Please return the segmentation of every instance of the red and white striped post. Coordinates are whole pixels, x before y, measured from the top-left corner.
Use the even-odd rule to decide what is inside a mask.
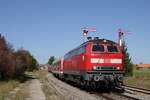
[[[125,33],[129,34],[133,33],[131,31],[127,31],[119,29],[117,32],[119,32],[119,44],[122,50],[122,46],[123,36]]]
[[[89,31],[96,32],[96,29],[94,29],[82,28],[83,33],[84,37],[84,42],[88,41],[87,40],[87,34]]]

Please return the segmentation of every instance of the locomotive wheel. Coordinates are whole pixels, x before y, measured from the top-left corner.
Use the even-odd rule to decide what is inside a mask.
[[[95,82],[91,82],[91,86],[92,90],[95,90],[96,88],[96,83]]]
[[[86,83],[85,87],[87,91],[91,91],[91,89],[90,82],[88,81],[86,81]]]
[[[101,83],[96,83],[96,88],[99,89],[101,85],[99,84]]]
[[[109,91],[110,89],[110,92],[113,88],[113,84],[111,83],[109,83],[107,87]]]
[[[82,88],[83,86],[83,88],[86,87],[86,81],[84,80],[80,82]]]
[[[77,87],[78,83],[78,79],[75,79],[74,83]]]
[[[80,80],[78,78],[76,81],[76,86],[79,87],[80,87],[81,83],[80,85]]]

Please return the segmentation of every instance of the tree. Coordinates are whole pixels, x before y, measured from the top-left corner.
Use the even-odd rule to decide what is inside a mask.
[[[7,40],[6,42],[5,37],[0,34],[0,79],[5,79],[3,78],[7,79],[11,77],[13,77],[13,76],[15,72],[15,65],[14,60],[15,62],[14,58],[13,53],[12,55],[13,50],[11,45],[7,43]]]
[[[126,51],[128,50],[126,44],[124,40],[123,43],[122,47],[123,59],[123,66],[125,71],[125,75],[128,76],[132,76],[133,74],[133,63],[131,62],[131,58],[128,52]]]
[[[15,51],[14,50],[11,44],[8,43],[5,39],[5,37],[0,34],[0,80],[15,78],[19,78],[22,75],[24,75],[24,73],[26,70],[30,71],[34,71],[32,70],[37,69],[38,63],[35,58],[31,55],[29,51],[22,49]]]
[[[31,55],[29,51],[21,49],[19,50],[18,51],[14,53],[16,58],[17,63],[16,61],[17,65],[20,65],[17,67],[19,67],[23,70],[21,71],[25,70],[32,71],[36,69],[37,69],[38,63],[35,58]]]
[[[48,61],[48,64],[51,65],[55,59],[55,57],[53,56],[51,56]]]
[[[38,63],[36,59],[31,55],[29,56],[30,60],[30,65],[28,69],[28,71],[38,70],[36,69],[38,69],[37,65],[38,67]]]
[[[141,64],[143,64],[143,62],[138,63]]]

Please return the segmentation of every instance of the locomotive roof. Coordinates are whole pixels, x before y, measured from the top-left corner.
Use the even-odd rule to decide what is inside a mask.
[[[97,39],[95,40],[90,40],[81,44],[81,45],[75,48],[68,52],[69,53],[83,45],[85,45],[89,43],[106,43],[110,44],[108,43],[113,44],[119,44],[115,42],[110,40],[104,39]],[[106,40],[106,42],[103,41]],[[66,52],[66,54],[67,54],[67,53]]]
[[[95,40],[90,40],[86,42],[85,42],[82,44],[81,45],[87,44],[90,43],[104,43],[104,40],[106,40],[106,43],[115,44],[119,44],[115,42],[110,40],[104,39],[97,39]]]

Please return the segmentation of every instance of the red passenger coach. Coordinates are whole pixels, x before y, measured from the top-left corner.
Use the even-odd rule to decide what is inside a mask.
[[[55,76],[61,78],[62,78],[63,74],[63,65],[64,57],[61,58],[56,60],[55,60],[51,66],[50,65],[50,70],[53,74],[54,73]]]

